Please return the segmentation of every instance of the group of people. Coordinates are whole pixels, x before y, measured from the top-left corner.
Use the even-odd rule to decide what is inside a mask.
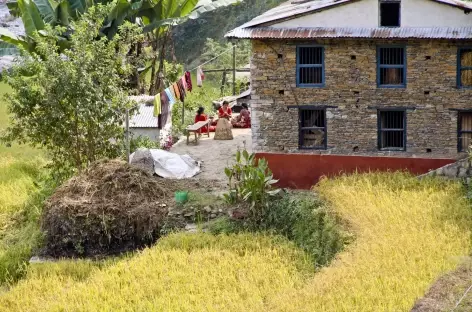
[[[229,102],[224,101],[221,106],[218,110],[218,114],[219,120],[211,123],[209,128],[210,132],[217,132],[218,122],[221,124],[230,122],[232,127],[237,128],[250,128],[251,126],[250,112],[249,112],[247,104],[243,103],[241,113],[236,117],[232,119],[232,110],[229,106]],[[199,106],[195,119],[195,123],[208,120],[208,116],[204,112],[204,108]],[[208,131],[206,125],[202,130],[203,134]]]

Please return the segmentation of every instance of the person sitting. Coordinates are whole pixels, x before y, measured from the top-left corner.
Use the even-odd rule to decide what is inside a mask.
[[[231,129],[231,123],[230,123],[232,112],[231,108],[229,108],[229,103],[226,101],[224,101],[222,107],[219,108],[218,113],[219,118],[216,127],[214,139],[217,140],[233,140],[233,135]]]
[[[245,103],[242,104],[242,109],[239,116],[232,120],[232,124],[234,128],[251,128],[251,124],[250,113],[248,109],[248,105]]]
[[[195,123],[197,123],[202,121],[206,121],[208,120],[208,116],[205,114],[204,113],[204,108],[200,106],[195,117]],[[202,132],[205,133],[208,131],[208,126],[205,126],[201,128],[198,133],[201,134]],[[215,131],[215,127],[210,126],[210,132],[214,132]]]
[[[219,118],[223,118],[229,120],[230,120],[232,115],[232,111],[230,107],[229,108],[229,103],[228,101],[224,101],[222,104],[222,105],[218,110],[218,116]]]

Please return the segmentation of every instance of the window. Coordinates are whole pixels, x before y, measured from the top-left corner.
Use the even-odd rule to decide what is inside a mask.
[[[324,85],[324,47],[303,46],[299,46],[297,49],[297,86],[304,87],[320,87]]]
[[[459,112],[458,121],[458,150],[459,152],[463,152],[467,151],[469,147],[472,143],[472,112]]]
[[[379,4],[380,18],[380,27],[400,27],[400,11],[401,7],[400,5],[400,1],[396,0],[381,0]]]
[[[378,140],[379,150],[389,150],[406,151],[406,115],[405,111],[399,110],[380,110],[378,113]]]
[[[472,48],[460,48],[458,54],[458,71],[457,75],[458,81],[458,87],[464,87],[468,88],[472,87]]]
[[[405,87],[406,85],[406,47],[379,47],[377,53],[378,71],[377,73],[378,87],[388,87],[386,88]]]
[[[326,113],[325,109],[307,108],[300,108],[299,113],[299,145],[300,149],[327,149],[327,136],[326,117]]]

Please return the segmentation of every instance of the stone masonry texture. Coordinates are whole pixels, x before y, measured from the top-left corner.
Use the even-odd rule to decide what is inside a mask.
[[[391,156],[460,158],[457,148],[458,109],[472,109],[471,98],[472,90],[457,88],[457,56],[458,46],[472,46],[472,41],[432,40],[423,39],[402,41],[330,39],[308,41],[253,40],[251,64],[252,90],[251,98],[253,150],[257,152],[276,152],[280,153],[295,152],[325,154],[381,155]],[[377,108],[408,107],[406,152],[387,152],[378,150],[377,129]],[[332,106],[327,108],[327,150],[299,150],[298,109],[288,107],[297,105]],[[386,45],[406,45],[407,61],[407,88],[377,88],[377,47]],[[323,45],[325,50],[325,86],[321,88],[296,88],[296,46],[308,44]]]

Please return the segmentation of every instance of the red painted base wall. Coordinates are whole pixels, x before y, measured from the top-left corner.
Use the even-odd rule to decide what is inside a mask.
[[[325,176],[335,176],[345,173],[379,171],[408,171],[416,175],[420,175],[449,164],[456,161],[452,159],[403,158],[393,157],[346,156],[330,155],[287,154],[257,153],[256,158],[264,158],[267,160],[275,178],[279,180],[279,187],[298,189],[309,189],[319,181],[320,177]]]

